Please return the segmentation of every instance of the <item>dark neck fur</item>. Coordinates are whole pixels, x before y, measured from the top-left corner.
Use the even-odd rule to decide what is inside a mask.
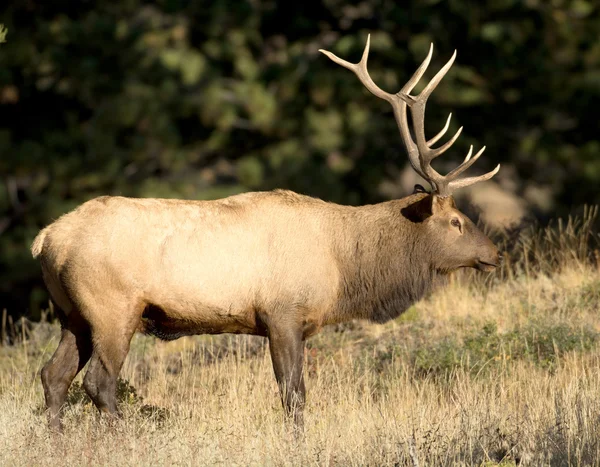
[[[335,321],[344,321],[355,318],[366,319],[380,323],[394,319],[430,292],[435,278],[435,273],[427,256],[428,248],[424,248],[423,241],[419,234],[419,225],[402,215],[402,210],[409,202],[420,199],[419,194],[404,199],[367,207],[358,208],[345,219],[345,235],[339,237],[336,250],[341,277],[338,307]]]

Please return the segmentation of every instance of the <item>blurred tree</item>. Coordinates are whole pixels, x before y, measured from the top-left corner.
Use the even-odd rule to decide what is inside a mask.
[[[2,18],[12,34],[0,53],[0,305],[12,313],[35,312],[45,300],[38,264],[31,259],[28,247],[39,228],[85,200],[101,194],[197,198],[213,198],[247,190],[285,187],[343,203],[372,203],[385,197],[382,182],[395,179],[407,162],[389,106],[368,94],[352,74],[336,66],[316,51],[324,47],[352,60],[359,58],[368,32],[372,32],[371,75],[384,89],[397,91],[424,57],[431,41],[437,46],[429,77],[458,48],[458,62],[432,97],[426,125],[432,133],[442,125],[449,111],[454,111],[453,127],[466,126],[456,148],[457,160],[449,156],[438,164],[454,164],[470,143],[489,146],[477,169],[482,171],[501,161],[514,164],[526,190],[531,182],[552,188],[558,212],[571,204],[599,202],[600,160],[599,120],[591,114],[600,104],[600,9],[595,2],[583,0],[490,0],[483,2],[365,0],[351,5],[335,0],[310,0],[278,6],[275,1],[223,0],[192,2],[183,0],[54,2],[5,0]]]

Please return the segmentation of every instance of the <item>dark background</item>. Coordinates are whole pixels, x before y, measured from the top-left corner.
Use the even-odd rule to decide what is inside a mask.
[[[464,134],[439,164],[440,170],[454,166],[470,145],[489,147],[472,172],[481,173],[501,161],[515,196],[525,197],[527,188],[536,187],[546,194],[544,217],[559,217],[586,203],[600,202],[600,6],[586,0],[396,1],[364,1],[352,5],[336,0],[292,2],[260,1],[73,1],[3,0],[0,20],[8,29],[7,42],[0,46],[0,307],[15,316],[25,313],[34,318],[47,303],[38,263],[32,259],[28,247],[39,229],[85,200],[103,194],[210,199],[244,191],[285,187],[336,202],[355,204],[377,202],[390,197],[407,161],[389,105],[367,93],[354,75],[318,53],[320,47],[357,62],[370,32],[372,43],[369,65],[372,77],[384,89],[396,93],[426,55],[430,42],[436,46],[428,78],[458,49],[458,60],[430,100],[427,118],[428,133],[435,134],[451,110],[455,113],[449,134],[464,124]]]

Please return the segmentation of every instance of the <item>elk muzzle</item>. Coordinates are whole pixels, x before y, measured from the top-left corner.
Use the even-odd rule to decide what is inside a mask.
[[[482,257],[477,260],[475,267],[477,269],[484,272],[492,272],[498,267],[502,264],[503,257],[496,248],[495,252],[487,257]]]

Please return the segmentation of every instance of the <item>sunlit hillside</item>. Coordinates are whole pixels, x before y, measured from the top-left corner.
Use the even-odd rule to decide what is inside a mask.
[[[494,275],[467,274],[450,278],[447,285],[394,321],[382,326],[357,322],[329,329],[308,342],[305,358],[308,396],[305,439],[296,439],[284,421],[266,344],[262,338],[227,336],[199,336],[166,343],[142,335],[135,336],[118,391],[124,418],[113,422],[100,418],[77,381],[71,390],[66,411],[66,427],[63,436],[47,431],[39,371],[58,343],[58,325],[44,323],[32,325],[13,345],[0,347],[0,465],[387,465],[517,465],[597,465],[600,461],[600,320],[600,275],[594,254],[593,211],[584,219],[534,233],[523,232],[506,244],[511,253],[502,271]]]

